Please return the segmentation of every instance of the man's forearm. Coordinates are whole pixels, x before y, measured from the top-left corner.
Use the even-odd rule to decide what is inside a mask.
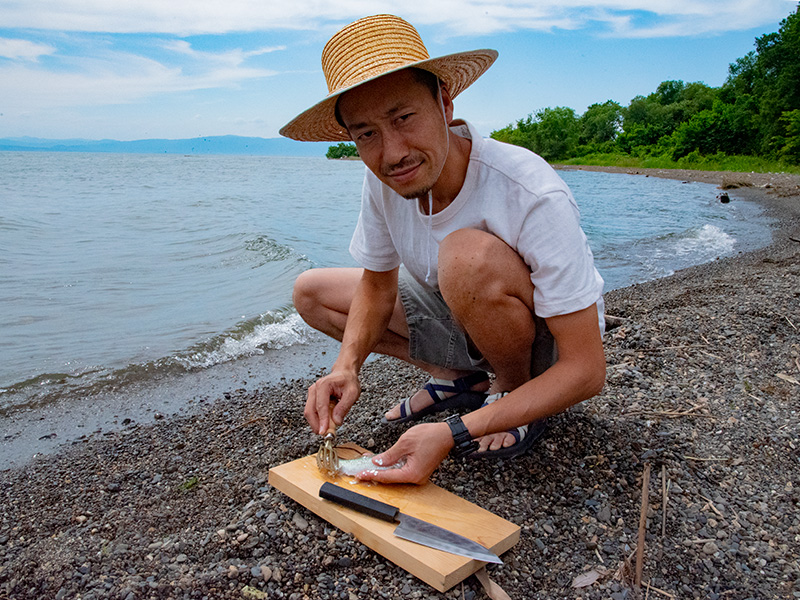
[[[395,270],[383,273],[365,270],[354,295],[349,311],[340,351],[333,369],[343,369],[358,372],[360,368],[386,331],[394,309],[397,295],[397,268]]]
[[[496,402],[464,417],[464,422],[474,438],[490,433],[496,433],[527,424],[541,418],[559,413],[574,405],[599,393],[603,386],[605,378],[605,360],[600,332],[598,327],[596,307],[592,306],[576,313],[548,319],[548,325],[555,339],[558,350],[558,360],[554,365],[537,377],[529,381]]]

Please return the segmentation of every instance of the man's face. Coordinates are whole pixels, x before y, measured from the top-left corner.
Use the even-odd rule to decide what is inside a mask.
[[[404,70],[374,80],[344,94],[339,101],[339,111],[364,163],[380,180],[399,194],[409,199],[425,197],[438,179],[447,156],[447,126],[438,99],[433,97],[428,87],[414,78],[410,71]],[[448,122],[452,115],[452,106],[448,94],[443,89],[443,101]]]

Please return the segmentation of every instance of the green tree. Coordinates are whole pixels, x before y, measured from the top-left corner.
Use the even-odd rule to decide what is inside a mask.
[[[329,146],[325,156],[329,159],[339,159],[349,157],[358,157],[359,155],[356,146],[351,143],[341,142],[334,146]]]
[[[538,124],[536,131],[536,147],[534,151],[548,161],[567,158],[573,155],[578,143],[580,130],[577,117],[574,110],[568,107],[557,107],[553,108],[546,108],[537,112],[536,117]]]
[[[687,84],[682,81],[671,80],[662,82],[655,91],[646,97],[642,96],[635,97],[623,112],[623,134],[619,140],[619,148],[626,152],[639,154],[644,153],[661,153],[671,147],[670,139],[674,132],[683,124],[700,112],[711,109],[718,92],[699,81]]]
[[[538,127],[538,121],[534,120],[533,114],[529,114],[525,119],[518,120],[515,126],[510,125],[500,130],[491,133],[490,137],[506,143],[517,145],[536,152],[536,131]]]
[[[621,129],[622,123],[622,106],[613,100],[608,100],[602,104],[596,103],[589,106],[579,120],[580,134],[579,140],[581,144],[601,144],[615,141]]]
[[[782,144],[779,151],[779,156],[788,162],[796,164],[800,164],[800,109],[796,109],[792,111],[787,111],[782,114],[781,121],[781,126],[784,128],[785,134],[782,138]]]
[[[756,50],[730,65],[728,78],[720,95],[729,103],[748,108],[752,131],[756,132],[751,144],[760,154],[778,158],[782,157],[792,160],[795,131],[793,112],[800,109],[800,4],[793,13],[783,20],[777,32],[766,34],[755,40]],[[745,112],[740,112],[741,117],[745,117]]]
[[[500,141],[517,145],[524,147],[538,154],[543,158],[549,161],[571,157],[577,147],[580,130],[577,117],[574,110],[568,107],[555,107],[542,109],[524,119],[517,121],[516,126],[508,126],[500,130],[492,132],[491,137]]]

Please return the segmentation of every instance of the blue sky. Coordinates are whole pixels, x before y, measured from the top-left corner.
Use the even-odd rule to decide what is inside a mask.
[[[499,61],[475,84],[455,100],[456,116],[471,120],[484,135],[544,107],[569,106],[581,114],[590,104],[611,99],[625,105],[636,95],[647,95],[663,80],[701,81],[716,87],[724,82],[729,64],[753,49],[756,36],[778,30],[780,20],[795,10],[798,0],[430,0],[426,1],[300,0],[293,2],[269,0],[0,0],[0,137],[21,137],[110,139],[179,138],[218,135],[276,137],[279,128],[298,113],[323,98],[327,91],[320,67],[320,54],[326,40],[341,27],[360,16],[386,12],[396,14],[416,25],[432,56],[479,48],[497,48]]]

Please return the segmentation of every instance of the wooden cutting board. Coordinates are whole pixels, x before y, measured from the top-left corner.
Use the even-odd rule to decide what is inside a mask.
[[[421,486],[406,484],[384,484],[360,482],[349,476],[330,476],[317,468],[316,456],[312,455],[269,469],[269,484],[340,529],[352,534],[365,545],[441,592],[445,591],[483,567],[485,563],[434,549],[396,537],[393,532],[398,524],[384,522],[320,498],[318,494],[321,484],[328,481],[399,508],[401,512],[435,524],[476,541],[499,555],[516,544],[520,536],[520,527],[429,482]],[[348,445],[352,451],[340,450],[341,458],[353,458],[366,451],[353,445]]]

